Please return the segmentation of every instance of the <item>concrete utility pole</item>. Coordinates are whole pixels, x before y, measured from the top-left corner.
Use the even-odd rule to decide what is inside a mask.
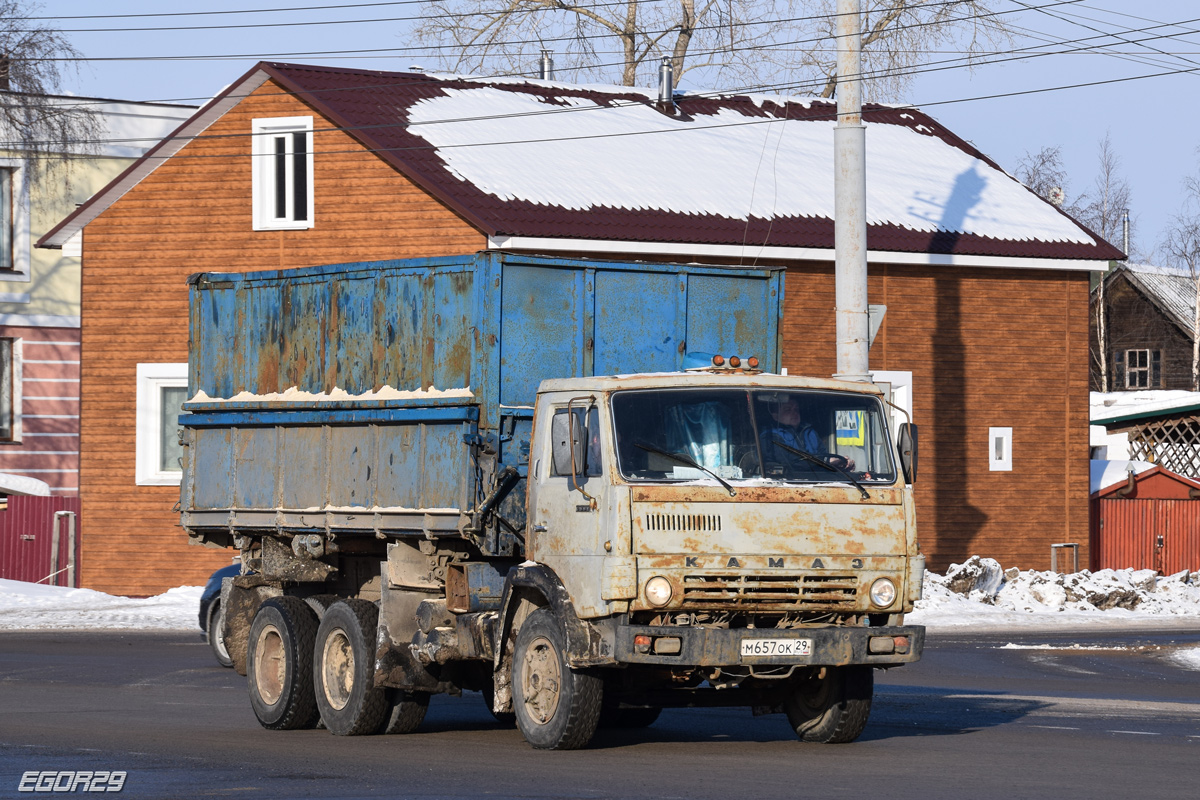
[[[866,190],[865,161],[865,129],[862,122],[861,77],[861,0],[838,0],[837,44],[838,58],[836,91],[838,116],[835,131],[835,295],[836,310],[837,370],[834,377],[846,380],[870,382],[868,361],[869,331],[867,295]]]

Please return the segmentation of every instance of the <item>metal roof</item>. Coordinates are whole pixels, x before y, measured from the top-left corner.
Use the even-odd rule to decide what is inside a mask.
[[[42,246],[58,246],[265,81],[271,78],[497,242],[520,240],[682,244],[696,248],[762,246],[826,252],[833,249],[832,190],[832,130],[836,104],[818,99],[706,94],[676,95],[677,114],[660,113],[650,92],[627,87],[581,86],[520,79],[489,79],[360,70],[263,62],[225,90],[181,128],[38,242]],[[953,263],[933,256],[964,257],[961,263],[992,264],[979,257],[1039,260],[1058,268],[1097,268],[1096,263],[1124,257],[1120,251],[1020,185],[975,148],[917,109],[867,104],[863,114],[868,127],[868,246],[872,253],[931,254],[923,263]],[[646,169],[645,153],[676,165],[670,171]],[[583,205],[559,199],[567,190],[602,201]],[[684,148],[694,148],[695,158],[680,160]],[[792,165],[785,175],[774,174],[779,163]],[[737,199],[748,197],[741,212]]]
[[[1187,275],[1177,272],[1145,265],[1124,265],[1105,279],[1110,281],[1117,275],[1124,276],[1179,327],[1188,338],[1192,337],[1193,325],[1197,294],[1195,282]]]

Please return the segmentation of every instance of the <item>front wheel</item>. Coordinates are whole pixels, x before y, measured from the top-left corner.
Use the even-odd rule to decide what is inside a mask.
[[[325,611],[316,635],[313,675],[317,704],[322,722],[332,733],[343,736],[373,734],[384,730],[391,707],[384,690],[374,686],[375,647],[378,611],[374,604],[358,599],[350,599],[333,603]]]
[[[786,701],[784,707],[790,724],[802,741],[817,743],[848,743],[857,739],[866,726],[871,708],[873,689],[873,672],[870,666],[855,665],[843,667],[826,667],[823,678],[817,674],[800,683]]]
[[[582,748],[590,742],[596,730],[602,706],[603,682],[599,676],[571,669],[566,662],[565,634],[561,625],[550,610],[543,608],[535,611],[524,621],[516,637],[513,666],[514,709],[518,728],[528,743],[537,749],[566,750]]]

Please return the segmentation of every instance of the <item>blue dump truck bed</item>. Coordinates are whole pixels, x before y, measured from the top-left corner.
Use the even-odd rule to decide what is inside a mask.
[[[181,422],[185,430],[185,477],[181,491],[182,524],[197,541],[228,546],[239,530],[443,535],[469,533],[479,508],[509,466],[524,476],[535,393],[543,379],[681,370],[696,352],[756,356],[766,371],[779,370],[783,274],[780,269],[556,259],[483,252],[455,258],[370,262],[243,274],[203,273],[191,279],[189,396]],[[476,542],[486,554],[514,554],[517,541],[496,530]],[[523,523],[523,491],[506,492],[506,518]]]

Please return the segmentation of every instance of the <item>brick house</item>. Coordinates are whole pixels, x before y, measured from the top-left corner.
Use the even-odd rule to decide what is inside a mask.
[[[83,230],[82,501],[96,515],[84,538],[83,583],[107,591],[142,594],[201,580],[229,554],[187,547],[177,525],[178,471],[146,474],[139,459],[161,464],[172,437],[160,411],[176,404],[187,382],[187,275],[204,270],[237,271],[475,252],[486,249],[644,260],[787,266],[782,360],[791,374],[830,375],[835,370],[832,201],[833,103],[816,99],[687,93],[664,105],[649,91],[515,79],[485,79],[260,63],[38,243],[56,248]],[[923,427],[917,492],[922,545],[935,569],[979,552],[1022,567],[1048,567],[1050,543],[1088,539],[1088,280],[1122,254],[1017,183],[969,144],[916,109],[867,106],[869,294],[882,316],[871,350],[872,370]]]

